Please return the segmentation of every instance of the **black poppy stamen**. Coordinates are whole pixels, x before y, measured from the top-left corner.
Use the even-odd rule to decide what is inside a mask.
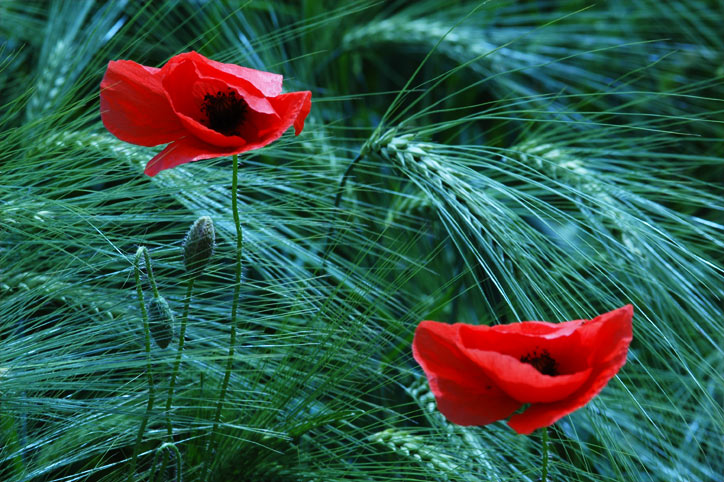
[[[522,362],[531,365],[542,374],[552,376],[559,375],[557,363],[550,355],[548,351],[544,349],[539,354],[535,350],[531,353],[529,353],[519,359]]]
[[[227,136],[236,135],[240,135],[239,129],[243,122],[248,110],[248,106],[244,99],[237,95],[235,91],[230,89],[226,92],[219,91],[215,94],[206,94],[202,103],[201,111],[206,117],[206,123],[209,128],[222,134]]]

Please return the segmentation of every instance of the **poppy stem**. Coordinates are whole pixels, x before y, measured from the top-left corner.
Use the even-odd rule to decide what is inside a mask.
[[[549,457],[548,450],[548,428],[544,427],[542,430],[542,451],[543,455],[542,462],[542,471],[541,482],[547,482],[548,472],[548,461]]]
[[[153,409],[155,396],[151,357],[151,340],[148,315],[146,308],[144,299],[140,273],[140,259],[143,254],[150,280],[153,278],[148,250],[143,246],[138,248],[135,256],[134,265],[134,271],[138,297],[143,321],[145,338],[145,346],[147,366],[147,376],[149,388],[147,407],[138,432],[133,452],[128,478],[129,482],[134,480],[138,454],[150,413]],[[155,282],[151,285],[155,288]],[[157,289],[154,294],[157,295]]]
[[[178,448],[172,443],[166,442],[158,447],[155,451],[154,457],[151,465],[152,469],[151,473],[149,477],[149,482],[155,482],[156,474],[158,471],[158,458],[160,453],[164,452],[164,459],[170,454],[171,458],[174,460],[175,468],[175,476],[176,482],[181,482],[182,473],[181,466],[181,454]],[[166,465],[165,461],[160,471],[163,481],[163,476],[165,472]]]
[[[138,250],[144,249],[143,250],[144,259],[147,273],[147,276],[153,292],[154,298],[159,298],[160,296],[155,279],[153,272],[152,265],[149,253],[147,248],[143,247]],[[137,251],[137,258],[139,255]]]
[[[232,301],[232,308],[229,347],[226,367],[217,403],[215,416],[209,443],[209,448],[213,449],[226,393],[229,384],[233,359],[235,350],[236,339],[237,319],[238,302],[240,293],[241,275],[242,233],[237,205],[238,177],[238,155],[233,155],[232,190],[232,211],[237,235],[236,252],[236,263],[234,293]],[[208,471],[209,465],[214,456],[207,451],[205,474]]]
[[[169,386],[165,410],[166,414],[167,428],[167,433],[172,443],[173,429],[170,415],[176,379],[180,366],[185,340],[185,336],[189,311],[190,303],[195,277],[191,276],[187,282],[187,289],[184,301],[183,313],[182,317],[177,351]]]

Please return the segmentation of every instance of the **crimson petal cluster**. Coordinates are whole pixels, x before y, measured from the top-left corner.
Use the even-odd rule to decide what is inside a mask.
[[[144,146],[169,145],[147,163],[145,173],[151,177],[163,170],[189,162],[241,153],[263,147],[279,138],[292,125],[297,136],[303,130],[305,120],[311,108],[311,91],[302,91],[281,94],[283,76],[235,65],[216,62],[192,51],[174,56],[161,68],[148,67],[128,60],[110,61],[101,85],[100,100],[102,122],[109,131],[123,141]]]
[[[461,425],[483,425],[512,416],[507,423],[519,434],[528,434],[538,428],[545,427],[583,406],[599,393],[625,363],[632,336],[633,306],[627,305],[589,320],[574,320],[556,324],[534,321],[492,326],[477,326],[460,323],[448,324],[431,321],[422,321],[416,330],[412,348],[415,360],[422,366],[441,413],[451,422]],[[523,412],[517,413],[525,404],[530,404]]]

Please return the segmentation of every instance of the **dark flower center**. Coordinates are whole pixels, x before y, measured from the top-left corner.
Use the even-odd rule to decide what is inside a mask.
[[[520,359],[521,362],[528,364],[532,366],[541,373],[546,375],[553,376],[558,375],[558,368],[557,363],[550,355],[548,351],[544,349],[539,354],[535,350],[531,353],[527,354]]]
[[[235,91],[230,89],[226,92],[219,91],[215,94],[206,94],[202,103],[201,111],[207,116],[207,126],[213,130],[227,136],[234,135],[240,135],[239,128],[243,121],[248,109],[248,106],[244,99],[237,95]]]

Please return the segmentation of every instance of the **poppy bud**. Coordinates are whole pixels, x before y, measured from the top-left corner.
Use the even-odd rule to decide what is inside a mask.
[[[213,222],[211,218],[207,216],[202,216],[195,221],[190,228],[183,242],[184,256],[184,261],[187,272],[194,277],[199,276],[209,263],[215,247],[215,231]]]
[[[162,297],[153,297],[147,307],[149,322],[149,329],[152,337],[156,343],[161,348],[166,348],[170,343],[173,337],[173,331],[174,319],[173,314],[166,300]]]

